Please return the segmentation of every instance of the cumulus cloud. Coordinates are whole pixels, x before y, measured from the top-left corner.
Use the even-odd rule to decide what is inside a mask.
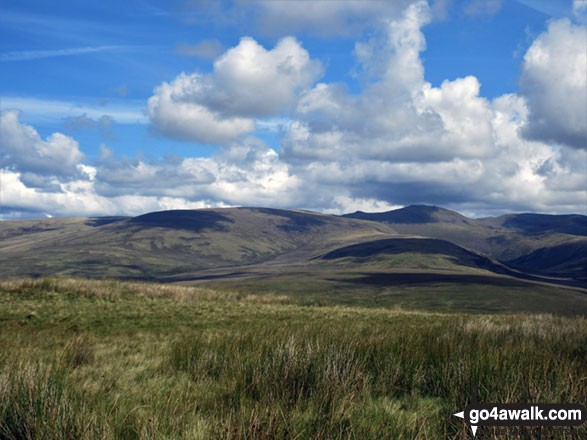
[[[304,202],[298,189],[300,183],[296,177],[290,175],[288,166],[279,160],[277,153],[257,138],[250,138],[241,143],[225,149],[210,158],[193,158],[165,157],[159,160],[134,159],[115,157],[111,151],[103,147],[100,161],[97,166],[94,187],[100,195],[111,197],[127,195],[179,198],[195,202],[205,200],[212,205],[218,204],[260,206],[295,206],[296,202]]]
[[[410,4],[402,14],[386,21],[367,39],[356,44],[357,73],[363,87],[360,94],[351,94],[343,84],[321,82],[298,92],[297,103],[285,130],[279,155],[265,148],[241,145],[228,148],[220,155],[204,160],[211,174],[232,177],[218,180],[208,186],[206,196],[226,200],[233,190],[240,197],[229,201],[244,204],[248,200],[272,200],[278,193],[280,206],[312,208],[332,212],[342,212],[361,207],[381,208],[413,203],[434,203],[488,214],[497,205],[502,210],[580,210],[584,200],[581,176],[585,168],[569,162],[571,156],[581,164],[581,157],[574,156],[565,148],[554,148],[550,141],[525,139],[519,135],[529,125],[534,113],[530,101],[516,95],[506,95],[492,101],[480,96],[480,82],[473,75],[444,82],[438,87],[432,87],[425,79],[420,53],[425,49],[425,40],[421,28],[432,20],[432,11],[424,1]],[[228,115],[240,115],[239,100],[259,114],[267,110],[233,92],[233,104],[221,105],[215,94],[203,94],[207,106]],[[249,184],[248,178],[258,182],[268,176],[275,182],[276,193],[267,193],[267,187]],[[230,82],[237,84],[248,76],[232,68]],[[250,40],[251,51],[244,45],[235,49],[234,53],[254,52],[256,43]],[[271,168],[282,170],[281,180],[271,173]],[[233,179],[240,184],[231,187]],[[231,188],[225,193],[219,188]]]
[[[96,191],[103,196],[114,197],[125,195],[135,195],[165,197],[187,197],[192,191],[195,186],[214,182],[216,177],[203,166],[195,164],[187,166],[185,160],[176,156],[166,156],[160,160],[155,159],[116,157],[113,151],[102,145],[99,160],[96,165],[94,179]]]
[[[565,21],[551,22],[547,31],[534,42],[524,60],[520,94],[509,94],[490,100],[480,95],[480,83],[473,75],[448,81],[435,88],[426,81],[420,56],[426,44],[421,28],[431,21],[435,12],[424,1],[412,2],[399,14],[381,17],[377,29],[354,46],[361,92],[350,92],[344,84],[317,82],[323,69],[294,38],[283,39],[270,51],[248,37],[216,59],[212,74],[183,74],[158,86],[148,103],[148,113],[154,126],[165,136],[224,146],[210,157],[119,157],[104,146],[98,161],[83,163],[76,142],[70,137],[41,139],[35,129],[18,123],[17,114],[1,128],[29,134],[1,139],[30,139],[20,154],[17,141],[2,147],[3,185],[10,188],[2,193],[4,206],[15,211],[50,212],[59,215],[96,215],[133,214],[160,209],[223,206],[264,206],[311,209],[333,213],[386,210],[412,203],[436,204],[478,215],[501,214],[508,211],[585,212],[586,200],[587,151],[576,140],[586,130],[584,58],[576,49],[577,34],[585,41],[584,29]],[[278,152],[250,133],[261,125],[256,118],[266,118],[265,125],[279,127],[283,135]],[[52,161],[36,166],[30,164],[43,148],[68,152],[60,160],[61,175]],[[99,121],[93,116],[78,120],[81,126]],[[333,1],[332,10],[350,7]],[[43,192],[34,178],[44,181]]]
[[[587,28],[574,25],[567,19],[550,22],[547,30],[534,41],[524,57],[520,82],[520,92],[527,100],[530,113],[528,123],[523,132],[530,139],[552,142],[576,148],[587,148],[587,142],[587,69]]]
[[[388,204],[433,203],[487,213],[497,206],[498,210],[583,211],[585,206],[584,179],[586,156],[575,157],[581,165],[569,166],[569,150],[554,148],[548,139],[528,140],[519,136],[532,119],[532,106],[518,95],[506,95],[491,102],[480,95],[480,84],[474,76],[444,81],[440,87],[433,87],[424,80],[423,69],[419,54],[426,46],[420,28],[430,20],[430,11],[425,3],[419,2],[408,7],[403,16],[390,22],[380,33],[356,46],[356,55],[361,64],[364,89],[360,95],[350,95],[342,85],[320,83],[302,97],[282,148],[282,158],[288,162],[296,175],[323,188],[345,187],[347,192],[334,198],[338,200],[376,200]],[[561,59],[562,69],[570,63]],[[586,100],[582,98],[583,112]]]
[[[322,67],[319,61],[312,61],[308,53],[294,37],[288,37],[281,39],[273,49],[267,50],[251,38],[246,37],[240,40],[239,45],[229,50],[214,62],[214,84],[207,90],[202,98],[209,106],[224,113],[255,116],[268,116],[276,114],[295,105],[298,93],[310,87],[318,76],[322,75]]]
[[[148,101],[148,113],[151,121],[160,133],[168,137],[186,141],[194,141],[205,144],[213,144],[224,145],[239,139],[256,127],[253,119],[241,117],[228,117],[212,110],[194,100],[188,99],[202,89],[202,76],[198,74],[187,75],[183,73],[170,83],[165,82],[155,89],[155,93]]]
[[[308,53],[295,39],[290,37],[280,40],[272,50],[266,50],[253,39],[246,37],[235,47],[230,49],[215,61],[213,73],[208,75],[183,73],[170,83],[164,83],[155,89],[155,94],[148,100],[148,113],[154,125],[164,135],[178,139],[224,145],[239,139],[255,128],[254,118],[277,115],[294,106],[299,92],[310,87],[323,70],[319,62],[311,60]]]
[[[225,150],[210,158],[190,158],[168,157],[158,160],[153,159],[116,157],[112,151],[103,145],[99,161],[92,166],[79,164],[77,178],[66,181],[57,177],[54,187],[41,191],[29,185],[23,178],[23,173],[10,169],[2,169],[2,215],[4,219],[22,216],[37,217],[47,214],[63,216],[121,215],[135,215],[150,211],[166,209],[191,209],[209,207],[244,206],[266,206],[285,207],[304,206],[311,191],[296,176],[292,176],[287,165],[280,161],[277,153],[257,139],[253,138]],[[311,204],[315,210],[324,205],[324,200],[316,196],[316,202]]]
[[[40,187],[51,184],[55,178],[72,179],[78,172],[78,165],[84,156],[80,151],[78,142],[70,137],[60,133],[54,133],[43,140],[34,127],[20,123],[20,112],[16,110],[10,110],[0,113],[0,168],[8,168],[22,173],[21,177],[28,181],[29,185],[33,187]]]
[[[2,204],[0,214],[0,220],[7,220],[17,218],[35,218],[47,216],[97,216],[120,215],[138,215],[148,212],[171,209],[196,209],[213,206],[208,202],[203,200],[194,202],[178,197],[155,197],[139,195],[123,195],[112,197],[107,197],[97,193],[92,182],[85,179],[76,180],[65,184],[60,184],[60,191],[47,191],[41,192],[24,184],[20,173],[8,170],[2,170]],[[226,206],[219,203],[218,206]]]
[[[300,159],[338,160],[342,157],[371,160],[428,162],[450,160],[457,157],[485,157],[492,154],[491,123],[492,111],[488,102],[479,96],[480,86],[476,78],[470,77],[444,82],[440,88],[433,88],[424,79],[424,70],[419,55],[425,48],[425,40],[420,28],[431,19],[426,2],[419,2],[408,7],[402,18],[390,22],[380,34],[357,46],[356,53],[359,62],[366,67],[361,70],[365,80],[363,94],[351,96],[341,85],[320,83],[300,99],[296,114],[297,120],[292,125],[282,147],[284,157],[294,162]]]

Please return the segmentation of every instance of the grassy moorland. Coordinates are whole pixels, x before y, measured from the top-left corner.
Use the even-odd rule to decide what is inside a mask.
[[[584,317],[564,317],[545,314],[479,315],[412,312],[371,307],[311,306],[284,295],[241,294],[236,291],[112,281],[93,281],[70,279],[41,279],[0,282],[0,407],[0,439],[399,439],[456,439],[470,436],[461,420],[450,415],[463,409],[469,401],[471,386],[478,387],[480,401],[515,402],[566,402],[587,403],[587,322]],[[483,427],[476,437],[483,438]]]

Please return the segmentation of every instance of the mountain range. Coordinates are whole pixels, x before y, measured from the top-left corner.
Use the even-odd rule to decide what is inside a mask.
[[[235,208],[162,211],[131,217],[69,218],[6,221],[0,222],[0,278],[51,276],[76,276],[100,278],[129,278],[189,284],[212,284],[229,287],[293,293],[313,301],[317,298],[341,303],[360,302],[377,305],[396,305],[412,308],[488,311],[533,310],[585,314],[587,306],[587,217],[582,215],[513,214],[496,217],[472,219],[450,210],[432,206],[417,205],[382,213],[357,212],[340,216],[305,211],[262,208]]]

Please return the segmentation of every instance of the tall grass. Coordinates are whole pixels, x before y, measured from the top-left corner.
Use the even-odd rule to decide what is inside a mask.
[[[585,358],[583,348],[587,346],[586,334],[568,327],[550,328],[551,333],[543,332],[544,327],[555,321],[550,316],[536,317],[527,316],[502,325],[499,331],[488,330],[487,321],[458,321],[403,330],[378,328],[368,332],[351,332],[352,325],[309,325],[294,331],[263,327],[251,329],[232,337],[220,336],[203,338],[199,335],[185,337],[171,347],[168,364],[173,370],[186,372],[193,381],[217,381],[224,391],[214,405],[233,421],[227,428],[235,438],[249,438],[251,432],[263,426],[270,431],[270,437],[288,438],[286,433],[302,433],[309,438],[346,438],[358,429],[362,432],[373,432],[369,438],[402,434],[412,438],[448,438],[456,433],[447,414],[466,405],[474,388],[483,402],[577,402],[585,399]],[[405,423],[405,417],[380,411],[374,420],[365,421],[363,412],[372,402],[390,400],[400,402],[426,400],[435,402],[436,412],[443,412],[445,419],[433,421],[430,425],[414,424],[412,431]],[[272,418],[281,413],[291,415],[284,420]],[[426,416],[415,414],[414,419],[423,420]]]
[[[341,307],[303,307],[271,296],[250,298],[235,293],[121,282],[48,279],[0,283],[0,391],[0,439],[300,439],[459,439],[469,435],[464,424],[450,414],[465,408],[475,387],[482,402],[540,402],[587,403],[587,321],[582,317],[568,318],[549,315],[449,315]],[[548,438],[573,438],[563,433]],[[579,435],[587,435],[583,426]]]
[[[55,366],[46,366],[31,364],[19,364],[4,372],[0,377],[0,439],[91,439],[103,437],[105,433],[98,423],[97,417],[82,398],[73,389],[68,382],[68,375],[66,370]]]

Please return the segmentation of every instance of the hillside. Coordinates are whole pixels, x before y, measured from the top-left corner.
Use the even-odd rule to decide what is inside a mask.
[[[568,234],[575,231],[569,226],[551,227],[549,232],[521,232],[520,223],[515,223],[515,230],[506,229],[511,219],[476,220],[439,208],[417,206],[380,214],[359,213],[353,216],[334,216],[305,211],[258,208],[240,208],[162,211],[131,217],[45,219],[1,222],[0,235],[0,279],[53,275],[150,280],[193,285],[214,285],[234,289],[295,294],[310,301],[331,301],[335,303],[380,306],[400,305],[404,307],[429,310],[480,312],[538,311],[587,313],[584,302],[587,283],[584,276],[586,237]],[[500,252],[483,252],[497,248]]]
[[[338,261],[344,260],[359,264],[369,261],[380,261],[383,265],[387,265],[392,256],[399,255],[406,261],[406,255],[420,254],[421,258],[420,265],[425,264],[427,255],[431,255],[443,257],[452,269],[464,268],[481,269],[502,274],[512,274],[512,271],[486,257],[467,250],[450,242],[436,239],[418,238],[386,238],[347,246],[334,250],[320,257],[320,259]],[[431,269],[436,267],[427,267]]]
[[[375,221],[385,224],[398,233],[446,240],[482,254],[528,273],[584,279],[587,268],[585,256],[587,253],[587,217],[580,215],[564,215],[516,214],[478,219],[471,219],[449,210],[432,206],[415,205],[383,213],[369,213],[359,212],[344,215],[343,217]]]
[[[53,275],[136,277],[154,277],[209,268],[254,264],[291,254],[292,259],[299,253],[311,256],[333,246],[388,234],[388,228],[382,225],[314,213],[256,208],[236,208],[209,210],[177,210],[151,213],[132,218],[101,218],[51,219],[2,222],[0,237],[1,277]]]

